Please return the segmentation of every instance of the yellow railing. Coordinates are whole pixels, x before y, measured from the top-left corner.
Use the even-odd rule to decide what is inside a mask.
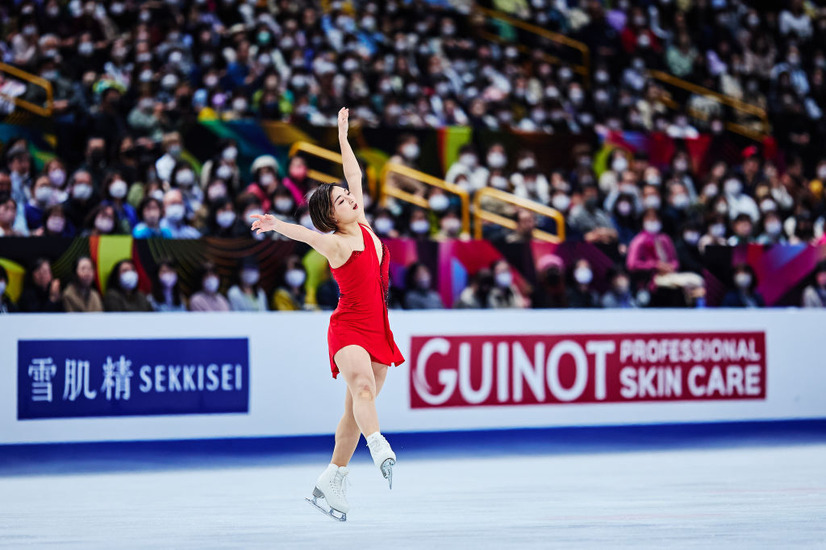
[[[468,192],[456,185],[417,170],[396,163],[386,163],[381,174],[380,200],[383,205],[387,196],[393,197],[429,210],[430,206],[427,199],[410,193],[392,185],[389,175],[396,174],[441,189],[448,193],[458,196],[461,201],[462,233],[469,234],[470,228],[470,198]]]
[[[474,11],[482,14],[486,17],[498,20],[511,26],[531,33],[555,43],[578,51],[581,55],[581,63],[572,65],[572,70],[581,75],[586,88],[590,85],[590,51],[587,45],[582,42],[569,38],[563,34],[554,32],[524,21],[499,11],[475,5]],[[477,30],[481,37],[491,41],[502,42],[503,40],[500,36],[485,30]],[[543,54],[544,59],[554,64],[561,64],[565,62],[554,55]],[[520,51],[528,53],[533,53],[532,49],[522,44],[515,44]]]
[[[344,164],[341,154],[305,141],[300,141],[293,144],[289,151],[289,156],[291,157],[300,152],[312,156],[340,165]],[[343,178],[343,176],[338,176],[317,170],[308,167],[307,176],[311,179],[324,183],[339,183]],[[376,197],[377,189],[377,179],[374,167],[368,165],[366,169],[366,174],[368,187],[371,197]]]
[[[481,239],[483,222],[493,223],[512,230],[517,229],[517,222],[507,217],[482,209],[482,198],[489,197],[516,207],[525,209],[537,214],[556,220],[557,234],[555,235],[539,229],[533,229],[533,237],[538,240],[555,243],[559,243],[565,241],[565,222],[563,214],[557,210],[534,201],[528,200],[494,188],[486,187],[477,191],[474,196],[474,239]]]
[[[648,70],[648,76],[653,79],[686,91],[693,94],[709,97],[721,104],[759,119],[761,131],[757,131],[744,125],[729,121],[726,122],[726,128],[730,131],[758,141],[767,136],[771,130],[767,112],[761,108],[742,101],[736,98],[730,97],[710,89],[697,85],[661,71],[655,70]],[[680,105],[671,98],[665,98],[661,100],[663,104],[672,109],[679,109]],[[689,109],[689,114],[697,118],[703,118],[702,114]]]
[[[18,97],[14,97],[1,93],[0,96],[11,102],[13,102],[16,106],[43,117],[51,117],[53,110],[53,89],[51,83],[47,80],[39,76],[29,73],[11,65],[0,62],[0,72],[41,87],[46,91],[46,103],[45,107],[30,102]]]

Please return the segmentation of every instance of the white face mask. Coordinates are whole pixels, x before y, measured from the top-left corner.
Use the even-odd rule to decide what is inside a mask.
[[[258,270],[252,269],[244,269],[241,274],[241,280],[245,285],[252,286],[258,283],[260,278],[260,274]]]
[[[185,208],[183,204],[169,204],[165,209],[166,218],[173,222],[180,222],[184,217],[185,212]]]
[[[752,279],[751,275],[748,273],[742,272],[736,274],[734,278],[734,282],[738,288],[745,289],[751,285]]]
[[[410,228],[413,233],[421,235],[426,233],[430,230],[430,225],[428,221],[423,219],[413,221],[410,225]]]
[[[459,161],[461,163],[465,166],[472,169],[476,167],[477,163],[477,157],[473,154],[464,154],[460,156]]]
[[[107,217],[97,217],[95,220],[95,227],[98,231],[102,233],[107,234],[111,232],[114,226],[114,219]]]
[[[220,227],[225,229],[231,227],[235,221],[236,217],[235,211],[221,211],[216,214],[216,222]]]
[[[128,191],[128,187],[125,181],[121,180],[116,180],[110,185],[109,192],[111,196],[116,199],[123,199],[126,195]]]
[[[285,276],[285,280],[288,285],[292,287],[299,287],[303,285],[306,278],[306,274],[303,270],[295,269],[291,269],[286,272]]]
[[[709,231],[711,235],[717,238],[721,238],[725,236],[726,230],[726,226],[723,224],[714,224],[709,227]]]
[[[414,160],[418,158],[420,153],[419,146],[413,143],[408,143],[402,147],[401,152],[404,157],[409,160]]]
[[[672,204],[675,208],[679,210],[683,210],[687,208],[690,204],[690,200],[687,194],[681,193],[674,196],[672,200]]]
[[[119,280],[122,288],[126,290],[132,290],[137,287],[138,281],[138,276],[137,272],[133,270],[129,270],[120,274]]]
[[[772,220],[765,223],[765,229],[768,234],[772,236],[776,236],[780,234],[782,229],[782,225],[780,221],[776,220]]]
[[[644,222],[643,226],[646,232],[653,234],[659,233],[661,229],[661,222],[657,220],[649,220]]]
[[[52,196],[52,189],[47,186],[41,186],[35,191],[34,195],[37,202],[44,204],[49,202]]]
[[[698,232],[694,231],[687,231],[682,235],[685,242],[691,245],[696,245],[699,240],[700,236]]]
[[[705,186],[703,193],[707,198],[712,198],[716,197],[719,192],[717,185],[712,184]]]
[[[159,280],[165,288],[170,288],[174,287],[177,281],[177,273],[173,272],[165,272],[159,276]]]
[[[496,189],[504,190],[508,188],[508,180],[503,176],[499,175],[495,175],[490,178],[490,186]]]
[[[624,216],[628,216],[632,211],[632,207],[630,203],[626,201],[621,202],[617,203],[617,211],[620,215]]]
[[[510,287],[513,278],[510,271],[504,271],[496,274],[495,279],[497,286],[504,288]]]
[[[62,187],[65,182],[66,178],[66,172],[61,169],[54,169],[49,172],[48,176],[52,185],[59,188]]]
[[[180,170],[176,175],[176,182],[180,185],[187,186],[187,187],[193,184],[195,180],[195,176],[193,170]]]
[[[507,162],[507,158],[503,153],[499,152],[491,152],[487,157],[487,162],[489,167],[494,168],[501,168],[505,166]]]
[[[461,221],[457,218],[444,218],[441,223],[442,230],[449,235],[454,235],[458,234],[461,229],[462,225]]]
[[[569,208],[571,200],[566,194],[556,194],[552,199],[552,206],[557,210],[563,212]]]
[[[267,172],[260,175],[259,181],[262,185],[267,186],[272,185],[275,181],[275,176],[271,173]]]
[[[387,217],[380,217],[375,219],[374,223],[375,227],[377,233],[384,235],[389,234],[394,228],[394,224],[393,220]]]
[[[218,290],[220,285],[220,281],[218,277],[212,275],[205,278],[203,282],[203,287],[206,292],[212,294],[216,293]]]
[[[593,273],[589,268],[585,267],[578,267],[574,272],[574,277],[577,283],[584,285],[588,284],[592,281],[593,277]]]
[[[643,205],[647,208],[659,209],[661,205],[661,200],[659,196],[655,195],[647,195],[643,201]]]
[[[53,233],[62,233],[65,227],[65,218],[57,216],[51,216],[47,221],[46,226],[49,231]]]
[[[276,211],[283,213],[288,213],[293,209],[294,205],[294,201],[289,198],[284,197],[275,199],[274,204]]]
[[[226,165],[220,165],[216,171],[217,178],[227,181],[231,179],[233,175],[233,169]]]
[[[232,161],[236,159],[238,152],[235,147],[228,147],[222,151],[222,158],[227,161]]]
[[[628,168],[628,162],[626,158],[622,156],[618,156],[613,160],[611,165],[612,171],[616,173],[620,173],[624,171]]]
[[[742,184],[738,180],[734,179],[730,179],[725,182],[724,187],[726,193],[730,195],[737,195],[741,192]]]

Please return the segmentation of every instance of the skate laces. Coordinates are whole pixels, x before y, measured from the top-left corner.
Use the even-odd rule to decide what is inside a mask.
[[[341,469],[337,469],[335,473],[333,480],[334,491],[338,492],[342,496],[346,496],[346,489],[350,483],[347,474],[350,472],[345,473],[341,473]]]

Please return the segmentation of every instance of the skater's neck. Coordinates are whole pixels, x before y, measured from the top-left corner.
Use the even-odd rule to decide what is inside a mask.
[[[342,224],[337,227],[336,234],[344,236],[361,236],[361,231],[360,226],[358,222],[351,222],[353,223]]]

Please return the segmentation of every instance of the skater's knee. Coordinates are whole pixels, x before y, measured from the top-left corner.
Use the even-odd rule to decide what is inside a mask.
[[[361,401],[373,401],[375,398],[375,389],[372,384],[365,382],[356,384],[355,390],[354,394],[355,398]]]

